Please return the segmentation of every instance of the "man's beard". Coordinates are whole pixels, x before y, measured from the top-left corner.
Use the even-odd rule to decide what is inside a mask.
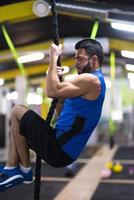
[[[80,69],[81,72],[78,71],[78,74],[86,73],[90,73],[92,70],[92,68],[89,62],[84,66],[82,67],[84,68]]]

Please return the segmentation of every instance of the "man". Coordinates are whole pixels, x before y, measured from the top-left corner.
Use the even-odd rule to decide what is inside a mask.
[[[23,183],[32,183],[32,172],[29,159],[29,148],[30,148],[40,155],[41,158],[54,167],[63,167],[68,165],[78,158],[79,155],[83,149],[96,126],[100,118],[105,94],[105,82],[100,67],[102,66],[103,58],[103,50],[99,42],[91,39],[85,39],[78,42],[75,46],[76,52],[75,56],[76,68],[78,72],[78,76],[73,80],[60,82],[58,76],[62,74],[58,67],[58,74],[57,71],[57,60],[62,51],[62,45],[57,46],[52,43],[50,50],[50,59],[48,72],[46,80],[46,93],[50,98],[56,97],[64,100],[63,108],[59,116],[54,129],[50,126],[38,115],[24,106],[15,106],[11,113],[11,130],[9,148],[7,163],[1,171],[0,186],[0,192],[4,191],[8,188]]]

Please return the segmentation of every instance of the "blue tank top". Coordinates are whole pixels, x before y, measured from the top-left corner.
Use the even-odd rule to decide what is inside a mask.
[[[103,103],[105,95],[105,92],[106,88],[104,79],[101,70],[97,70],[91,73],[95,75],[96,75],[100,81],[101,83],[101,92],[99,96],[96,100],[88,100],[82,97],[78,97],[70,98],[65,99],[62,111],[57,121],[56,126],[56,136],[57,138],[61,136],[62,134],[66,134],[65,132],[69,131],[71,128],[76,116],[78,116],[82,117],[86,119],[82,131],[77,135],[71,138],[68,142],[63,145],[62,144],[62,148],[66,154],[68,154],[75,161],[85,146],[90,136],[97,125],[99,121],[101,115]]]

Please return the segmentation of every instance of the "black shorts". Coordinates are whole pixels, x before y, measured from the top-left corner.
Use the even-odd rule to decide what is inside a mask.
[[[33,111],[32,110],[28,110],[23,116],[20,122],[20,134],[27,138],[28,143],[30,148],[38,154],[41,158],[42,159],[52,166],[57,167],[64,167],[72,163],[73,161],[62,149],[60,146],[59,142],[56,139],[56,130],[46,123],[46,121]]]

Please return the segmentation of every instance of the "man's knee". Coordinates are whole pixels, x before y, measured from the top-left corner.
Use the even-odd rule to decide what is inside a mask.
[[[16,117],[20,120],[25,113],[29,110],[26,106],[21,105],[17,105],[13,107],[11,111],[11,116],[10,114],[11,118],[11,119],[16,118]]]

